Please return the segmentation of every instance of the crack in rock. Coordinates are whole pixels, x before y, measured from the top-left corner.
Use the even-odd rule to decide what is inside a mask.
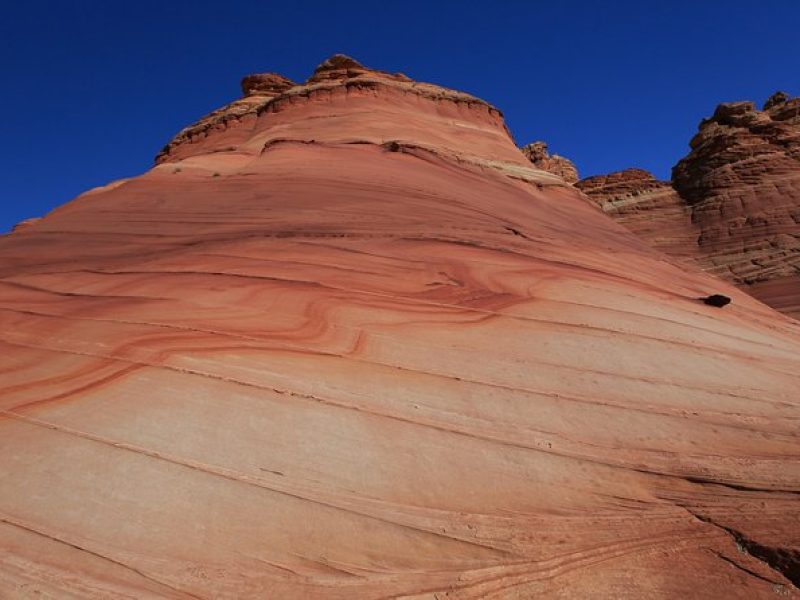
[[[800,552],[789,548],[767,546],[749,538],[740,531],[718,523],[709,517],[698,513],[687,507],[683,506],[688,512],[701,521],[722,530],[732,538],[739,549],[745,552],[763,563],[771,569],[781,574],[792,583],[795,589],[800,589]],[[729,559],[722,557],[728,562],[735,563]],[[746,571],[742,566],[736,565]],[[766,578],[758,576],[760,578],[766,580]]]

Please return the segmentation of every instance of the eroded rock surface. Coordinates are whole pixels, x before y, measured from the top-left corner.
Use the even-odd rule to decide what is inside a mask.
[[[579,178],[577,169],[572,161],[562,156],[550,154],[546,142],[538,141],[526,145],[521,148],[522,153],[539,169],[556,174],[569,184],[573,184],[577,182]]]
[[[576,186],[594,201],[607,214],[661,251],[682,259],[695,258],[698,253],[697,239],[699,235],[699,228],[692,223],[691,209],[668,182],[658,180],[648,171],[633,168],[605,175],[590,177],[577,182]]]
[[[0,596],[72,598],[732,598],[749,599],[794,595],[799,533],[800,326],[722,281],[673,263],[588,203],[579,190],[533,166],[512,143],[498,110],[468,95],[383,74],[335,56],[306,84],[266,92],[250,109],[178,135],[152,171],[81,195],[28,228],[0,238],[0,474]],[[697,299],[717,292],[734,300],[721,311]]]
[[[691,142],[692,152],[673,168],[673,180],[676,190],[692,207],[693,222],[701,229],[698,244],[702,250],[701,267],[736,283],[745,285],[781,281],[781,294],[790,293],[795,299],[788,312],[800,315],[800,100],[778,92],[768,100],[763,111],[757,110],[752,102],[721,103],[712,117],[702,122],[698,133]],[[771,293],[763,286],[753,288],[754,293],[764,301],[775,304]]]
[[[631,169],[606,176],[590,177],[576,184],[606,212],[661,250],[681,258],[692,257],[699,267],[738,285],[756,297],[791,316],[800,317],[800,100],[779,92],[769,98],[760,112],[751,101],[720,104],[712,117],[703,121],[691,144],[691,152],[674,167],[672,182],[658,182],[641,169]]]
[[[16,232],[22,231],[36,224],[41,218],[35,217],[31,218],[25,219],[21,221],[14,226],[11,231]]]

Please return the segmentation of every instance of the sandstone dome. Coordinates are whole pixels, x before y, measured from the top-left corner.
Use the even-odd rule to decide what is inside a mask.
[[[608,217],[571,184],[533,164],[516,148],[497,109],[476,97],[334,57],[301,85],[272,75],[247,79],[242,97],[184,129],[166,147],[148,173],[90,191],[0,240],[0,398],[4,418],[0,426],[0,595],[7,597],[102,598],[710,598],[768,598],[797,592],[800,530],[800,325],[719,279],[669,258]],[[698,299],[718,292],[734,300],[722,309],[705,305]]]

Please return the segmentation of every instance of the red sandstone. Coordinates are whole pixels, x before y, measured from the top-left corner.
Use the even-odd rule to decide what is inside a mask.
[[[520,149],[525,156],[538,168],[555,174],[561,177],[566,182],[570,184],[575,184],[579,178],[577,169],[571,161],[559,155],[551,155],[548,150],[548,145],[544,142],[539,141],[525,145]]]
[[[606,212],[655,247],[679,258],[690,258],[700,268],[734,283],[754,296],[788,315],[800,318],[800,101],[779,92],[772,96],[760,112],[751,101],[720,104],[712,117],[703,121],[691,144],[692,151],[673,168],[673,182],[658,182],[647,172],[635,169],[585,179],[576,184]]]
[[[233,104],[181,132],[146,174],[88,192],[24,229],[0,238],[0,399],[4,418],[0,426],[0,594],[6,597],[105,598],[768,598],[795,593],[800,517],[800,399],[800,327],[731,285],[671,261],[588,203],[580,191],[534,165],[515,147],[497,110],[476,98],[333,58],[307,83]],[[733,304],[715,309],[697,299],[717,292],[730,296]]]

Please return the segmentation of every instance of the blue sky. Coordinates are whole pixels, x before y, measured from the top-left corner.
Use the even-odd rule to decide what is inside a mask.
[[[672,165],[684,154],[701,118],[710,114],[718,102],[747,99],[763,102],[776,88],[800,95],[800,1],[590,1],[451,2],[446,0],[365,2],[175,1],[41,1],[5,2],[0,28],[0,232],[24,218],[41,215],[92,187],[148,170],[157,151],[182,127],[239,95],[239,78],[250,72],[276,71],[296,80],[304,80],[318,63],[335,52],[347,53],[367,65],[473,93],[500,107],[518,144],[540,139],[547,141],[552,151],[573,159],[584,177],[637,165],[667,179]]]

